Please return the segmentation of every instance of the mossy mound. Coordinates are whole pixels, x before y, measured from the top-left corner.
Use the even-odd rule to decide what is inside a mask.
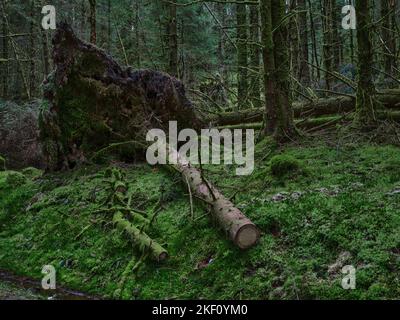
[[[22,173],[14,171],[7,171],[5,180],[6,184],[11,188],[18,187],[24,185],[28,180],[26,176]]]
[[[43,171],[39,169],[33,167],[29,167],[27,168],[26,168],[21,171],[24,176],[32,180],[38,179],[39,178],[43,175]]]
[[[270,161],[270,167],[272,175],[279,178],[283,177],[292,173],[300,172],[303,168],[303,163],[298,160],[292,156],[283,154],[281,155],[277,155],[273,157]]]

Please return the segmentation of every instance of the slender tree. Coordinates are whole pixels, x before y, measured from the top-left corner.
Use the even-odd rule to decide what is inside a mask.
[[[2,75],[3,93],[3,97],[7,99],[8,93],[8,86],[9,78],[8,80],[9,75],[8,58],[9,58],[8,47],[9,42],[8,31],[6,23],[6,19],[2,19],[2,37],[3,35],[2,42],[2,57],[4,61],[1,63],[2,67]],[[2,5],[5,9],[6,8],[7,2],[6,0],[2,0]]]
[[[259,5],[251,5],[250,8],[250,35],[251,39],[250,54],[250,66],[251,72],[249,93],[253,106],[258,108],[261,107],[261,103],[260,78],[259,79],[260,71],[260,45],[259,47],[260,39],[259,14]]]
[[[263,53],[264,69],[264,78],[266,109],[266,124],[265,131],[267,135],[271,135],[278,141],[285,141],[293,139],[298,135],[293,119],[293,113],[290,98],[289,59],[287,29],[288,31],[287,20],[285,17],[285,0],[261,0],[262,30]]]
[[[371,37],[371,27],[370,6],[371,0],[355,0],[356,7],[357,27],[358,61],[358,76],[356,100],[356,124],[366,128],[373,126],[376,122],[375,112],[378,106],[377,102],[374,98],[376,91],[373,81],[373,74],[372,70],[374,52]]]
[[[237,41],[237,63],[238,103],[238,109],[246,108],[246,104],[248,95],[248,48],[247,44],[248,40],[247,33],[248,28],[247,23],[247,14],[246,5],[239,2],[243,2],[243,0],[239,0],[236,5]]]
[[[300,81],[306,86],[310,86],[310,67],[308,63],[309,57],[308,29],[307,16],[307,7],[306,0],[298,0],[298,7],[299,13],[298,17],[299,23],[299,31],[300,35],[299,38],[301,50],[299,65],[299,77]]]
[[[35,4],[35,0],[31,0],[30,5],[29,11],[30,27],[29,43],[30,47],[29,64],[29,91],[31,96],[34,96],[35,92],[36,84],[35,61],[36,41],[35,34],[36,36],[35,27],[35,11],[36,6]]]
[[[168,50],[169,54],[168,65],[168,70],[171,75],[177,77],[179,76],[178,71],[178,41],[177,18],[177,6],[173,3],[168,3],[168,28],[167,26],[168,33]]]
[[[96,20],[97,19],[96,15],[96,0],[89,0],[90,8],[90,14],[89,18],[90,24],[90,42],[94,44],[98,43],[97,42]]]
[[[334,0],[322,0],[323,25],[323,64],[326,71],[325,76],[326,89],[331,90],[334,78],[333,79],[332,73],[334,70],[334,29],[333,25],[334,17]]]
[[[381,17],[382,23],[381,32],[383,44],[384,51],[383,56],[383,63],[385,72],[390,75],[394,74],[394,70],[397,66],[396,61],[396,29],[395,0],[385,0],[381,2]]]

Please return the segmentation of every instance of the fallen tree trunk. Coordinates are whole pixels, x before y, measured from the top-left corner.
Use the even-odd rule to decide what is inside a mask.
[[[172,159],[176,159],[175,164],[168,164],[181,174],[184,182],[188,184],[193,194],[210,206],[212,215],[231,240],[241,249],[246,249],[255,245],[258,241],[260,237],[260,232],[253,222],[249,219],[229,200],[216,188],[204,178],[200,170],[192,166],[187,159],[171,147],[166,142],[160,141],[161,145],[159,150],[169,150],[169,155]]]
[[[310,102],[294,102],[293,107],[294,117],[297,118],[310,117],[308,116],[316,117],[325,115],[342,114],[353,111],[355,107],[355,99],[347,96],[337,97],[324,99],[320,99],[312,103]],[[263,107],[258,109],[249,109],[236,112],[227,112],[216,115],[211,115],[204,118],[205,122],[218,126],[233,125],[247,123],[252,123],[262,121],[266,110]],[[383,106],[388,109],[400,109],[400,89],[384,89],[377,95],[377,99],[382,102]]]
[[[353,114],[346,114],[342,115],[337,115],[306,119],[301,119],[295,120],[296,126],[307,131],[314,131],[319,128],[325,128],[334,126],[339,123],[343,121],[349,121],[353,120]],[[250,129],[259,130],[263,128],[263,122],[256,122],[252,123],[244,123],[232,125],[228,125],[216,127],[220,130],[225,129],[232,129],[230,130],[239,129]],[[377,116],[380,121],[389,120],[391,121],[400,122],[400,111],[382,111],[384,112],[379,112]]]

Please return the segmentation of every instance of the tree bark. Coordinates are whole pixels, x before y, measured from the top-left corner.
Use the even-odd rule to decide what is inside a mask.
[[[259,5],[251,5],[250,8],[250,35],[251,39],[250,54],[250,70],[251,68],[250,85],[249,96],[251,100],[253,107],[257,108],[261,107],[261,103],[260,72],[260,38],[259,15]]]
[[[334,0],[322,0],[323,25],[323,64],[326,71],[325,76],[325,86],[327,90],[331,90],[333,84],[334,78],[331,73],[334,71],[334,66],[335,62],[334,53]]]
[[[97,41],[96,20],[96,0],[89,0],[90,8],[90,14],[89,18],[90,24],[90,42],[95,45],[96,45]]]
[[[298,0],[298,10],[304,12],[300,12],[298,20],[299,20],[300,43],[301,49],[299,75],[300,82],[306,87],[310,86],[310,67],[308,63],[309,59],[308,27],[307,18],[307,7],[306,0]]]
[[[358,76],[357,89],[356,112],[357,113],[356,122],[360,127],[368,128],[375,125],[377,119],[375,115],[376,109],[378,106],[377,102],[374,98],[376,91],[373,81],[373,75],[372,71],[374,50],[372,45],[371,34],[370,2],[370,0],[356,0],[357,32],[358,54]]]
[[[340,114],[355,111],[355,107],[356,103],[354,98],[343,96],[344,97],[321,98],[314,102],[294,102],[292,105],[294,116],[296,118],[300,118],[308,116],[316,117],[317,116]],[[204,118],[204,122],[219,126],[228,125],[232,125],[262,121],[266,110],[262,108],[253,109],[246,109],[235,112],[227,112],[216,115],[211,115]],[[384,89],[374,98],[382,104],[384,108],[391,110],[396,110],[400,109],[400,90],[396,89]]]
[[[2,68],[2,81],[3,97],[6,99],[8,96],[8,90],[9,74],[8,57],[9,59],[8,46],[9,42],[8,31],[6,23],[6,18],[5,20],[3,16],[2,23],[2,36],[3,34],[2,43],[3,46],[2,51],[2,56],[5,61],[1,64]],[[5,1],[3,0],[2,0],[3,4],[3,7],[7,6],[6,5]]]
[[[183,157],[175,150],[165,143],[164,144],[174,159],[177,159],[177,164],[169,164],[182,174],[183,182],[189,184],[192,193],[209,205],[213,216],[220,226],[226,233],[232,242],[242,249],[246,249],[252,247],[258,242],[260,235],[258,228],[230,201],[204,178],[199,170],[195,168]]]
[[[168,39],[169,43],[168,48],[169,52],[168,69],[169,74],[173,76],[178,78],[179,74],[178,73],[178,48],[177,13],[177,6],[173,3],[168,3],[169,16],[168,21]]]
[[[35,33],[36,35],[35,28],[35,11],[36,7],[35,4],[35,0],[31,0],[30,9],[30,31],[29,42],[30,50],[29,79],[29,89],[30,95],[32,98],[35,94],[36,83],[35,64]]]
[[[396,34],[395,30],[396,26],[395,7],[395,1],[389,0],[381,1],[381,14],[382,24],[381,31],[383,43],[383,64],[385,72],[389,75],[395,75],[395,68],[397,67],[396,60]]]
[[[239,0],[236,5],[237,43],[237,74],[238,96],[238,104],[237,106],[239,110],[245,106],[248,96],[248,48],[247,44],[248,40],[247,32],[248,28],[247,23],[247,12],[246,5],[241,3],[244,0]]]

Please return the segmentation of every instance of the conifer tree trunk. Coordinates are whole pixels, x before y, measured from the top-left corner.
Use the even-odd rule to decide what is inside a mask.
[[[136,67],[140,69],[141,67],[141,52],[140,33],[139,25],[140,9],[140,5],[139,0],[134,0],[134,8],[135,16],[134,20],[135,36],[135,41],[136,61]]]
[[[299,26],[301,51],[300,60],[299,78],[302,83],[306,86],[310,86],[310,68],[308,62],[309,53],[308,34],[307,10],[306,0],[298,0],[298,10],[302,12],[299,13]]]
[[[335,64],[334,55],[334,33],[333,24],[334,16],[333,18],[334,4],[334,0],[322,0],[323,25],[323,64],[326,71],[325,76],[325,85],[327,90],[331,90],[334,78],[333,79],[332,73],[334,70],[334,62]]]
[[[5,61],[1,63],[2,67],[2,77],[3,93],[3,97],[7,99],[8,93],[8,86],[9,78],[8,80],[9,75],[8,58],[9,58],[8,47],[9,38],[8,37],[8,31],[5,19],[2,19],[2,36],[3,34],[2,43],[2,57]],[[3,0],[2,0],[2,4],[4,8],[6,5],[5,1]]]
[[[396,11],[395,1],[389,0],[381,1],[381,8],[382,30],[382,38],[384,46],[383,49],[383,63],[385,72],[390,75],[394,75],[394,70],[397,66],[396,61],[396,31],[395,33],[396,24],[395,9]]]
[[[30,49],[29,76],[29,90],[31,97],[34,96],[35,92],[36,83],[35,64],[35,33],[36,35],[35,28],[35,0],[31,0],[30,11],[29,18],[30,16],[30,32],[29,41]]]
[[[111,17],[112,9],[111,0],[108,0],[107,3],[107,42],[108,52],[111,53],[112,43],[112,34]]]
[[[260,72],[260,50],[259,43],[260,39],[259,16],[259,6],[253,4],[250,8],[250,32],[251,40],[250,63],[251,74],[250,81],[250,91],[249,95],[251,99],[253,107],[257,108],[261,107],[260,84],[260,80],[259,76]]]
[[[90,24],[90,41],[91,43],[96,45],[97,41],[96,21],[96,0],[89,0],[90,8],[90,14],[89,18]]]
[[[169,2],[168,7],[169,13],[168,22],[168,43],[169,55],[168,70],[169,74],[175,77],[178,77],[178,44],[177,21],[177,8],[175,4]]]
[[[376,121],[376,115],[377,101],[373,98],[376,91],[373,81],[373,76],[372,69],[373,63],[373,54],[374,54],[371,37],[371,31],[370,4],[370,0],[355,0],[356,7],[357,27],[358,59],[358,82],[356,100],[356,123],[361,126],[367,128],[374,125]]]
[[[266,114],[265,133],[272,136],[278,141],[285,141],[293,139],[298,135],[293,119],[293,113],[290,98],[289,57],[287,39],[287,23],[285,23],[285,0],[261,0],[262,27],[263,54],[264,68],[264,78],[266,109]]]
[[[248,95],[248,54],[247,39],[248,41],[247,32],[247,12],[245,4],[241,4],[242,0],[239,0],[236,6],[237,40],[237,66],[238,100],[238,109],[245,108]]]

